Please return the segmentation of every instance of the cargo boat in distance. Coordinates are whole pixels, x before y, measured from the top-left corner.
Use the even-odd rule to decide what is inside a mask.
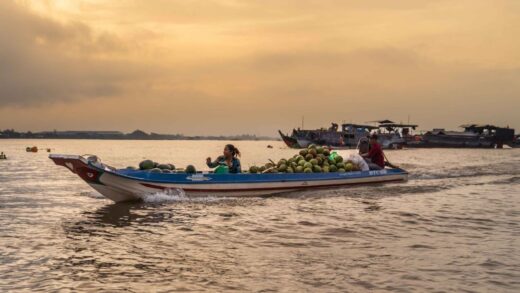
[[[487,124],[482,125],[476,124],[467,124],[459,126],[465,130],[463,131],[448,131],[444,129],[434,129],[423,134],[419,139],[407,142],[407,146],[411,148],[503,148],[504,144],[514,148],[515,142],[515,138],[514,129],[507,127],[499,127]]]
[[[94,189],[107,198],[116,202],[135,201],[143,199],[148,194],[181,190],[189,197],[202,196],[245,197],[269,195],[302,190],[311,190],[327,188],[344,188],[352,185],[365,184],[378,184],[392,182],[401,182],[407,180],[408,174],[405,170],[397,168],[372,171],[362,171],[338,173],[276,173],[254,174],[249,173],[231,174],[219,174],[208,172],[199,172],[194,174],[182,173],[154,173],[143,170],[117,169],[100,162],[96,156],[85,157],[77,155],[53,155],[48,156],[57,165],[64,166],[82,179]]]
[[[314,130],[293,129],[291,135],[285,135],[279,129],[279,134],[288,147],[293,148],[305,148],[312,144],[327,146],[337,149],[352,149],[356,148],[360,139],[368,136],[372,133],[377,133],[379,137],[379,141],[384,149],[399,149],[405,147],[408,141],[417,139],[410,131],[416,129],[418,125],[412,124],[402,124],[387,120],[372,121],[378,124],[377,126],[372,125],[348,123],[342,124],[341,130],[338,130],[338,126],[335,122],[327,129],[323,128]]]

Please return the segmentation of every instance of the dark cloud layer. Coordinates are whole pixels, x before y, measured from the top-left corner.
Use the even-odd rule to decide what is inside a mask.
[[[117,38],[108,34],[97,35],[85,24],[78,22],[72,22],[64,24],[37,15],[9,1],[1,1],[0,6],[0,61],[1,66],[0,75],[0,98],[2,102],[2,107],[13,105],[29,105],[83,98],[103,97],[113,96],[121,91],[121,86],[136,78],[138,69],[135,65],[116,60],[104,59],[103,55],[116,53],[125,49]]]

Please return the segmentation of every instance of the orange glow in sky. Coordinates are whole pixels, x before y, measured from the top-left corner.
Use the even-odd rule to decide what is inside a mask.
[[[18,130],[77,129],[130,131],[138,129],[163,133],[204,134],[252,134],[276,136],[276,129],[289,130],[299,125],[303,115],[308,128],[328,126],[330,122],[363,122],[385,118],[406,122],[408,116],[423,129],[438,127],[453,128],[468,122],[489,123],[520,128],[520,0],[468,1],[376,0],[372,1],[296,0],[144,0],[12,1],[0,1],[0,129],[11,128]]]

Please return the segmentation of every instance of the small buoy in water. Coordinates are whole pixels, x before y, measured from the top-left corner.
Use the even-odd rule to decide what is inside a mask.
[[[29,152],[38,152],[38,148],[35,146],[31,147],[26,147],[26,151]]]

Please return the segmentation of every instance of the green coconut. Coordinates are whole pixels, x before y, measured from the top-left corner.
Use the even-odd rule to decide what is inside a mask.
[[[154,162],[154,168],[158,168],[159,163],[158,162]]]
[[[300,156],[305,157],[308,153],[309,152],[305,149],[303,149],[299,151],[299,155],[302,155]]]
[[[295,170],[296,173],[302,173],[304,170],[303,166],[297,166]]]
[[[292,167],[288,167],[286,170],[287,173],[294,173],[294,169]]]
[[[324,148],[323,151],[323,155],[328,156],[330,155],[330,150],[328,148]]]
[[[170,166],[170,170],[175,170],[176,169],[175,165],[171,164],[167,164]]]
[[[345,164],[345,170],[351,172],[349,171],[353,171],[354,168],[353,164],[349,162],[350,163]]]
[[[149,170],[149,172],[154,173],[162,173],[162,170],[158,168],[153,168]]]
[[[329,173],[330,172],[330,168],[328,166],[324,166],[322,169],[323,172],[325,173]]]
[[[322,172],[322,168],[320,166],[316,165],[314,166],[313,167],[313,172],[317,173],[321,173]]]
[[[291,162],[290,166],[294,169],[295,168],[299,165],[295,162]]]
[[[308,149],[316,149],[316,145],[314,144],[310,144],[308,147]]]
[[[286,159],[283,159],[279,160],[279,161],[277,165],[278,167],[284,164],[287,165],[287,160]]]
[[[310,154],[314,157],[316,157],[318,153],[317,154],[317,150],[313,148],[314,149],[311,149],[307,152]]]
[[[151,160],[146,160],[142,161],[139,165],[139,168],[142,170],[146,170],[153,169],[154,167],[154,162]]]
[[[249,168],[249,172],[254,174],[258,173],[259,169],[257,166],[252,166]]]
[[[265,164],[265,168],[268,169],[273,167],[275,166],[271,163],[269,162]]]
[[[137,170],[137,168],[133,166],[129,166],[125,169],[130,170]]]
[[[309,162],[313,165],[318,165],[318,160],[316,159],[311,159]]]
[[[335,162],[338,163],[343,162],[343,157],[338,155],[338,156],[335,157]]]
[[[314,158],[312,154],[308,154],[305,156],[305,160],[308,161],[309,161]]]
[[[281,164],[278,168],[279,172],[286,172],[288,167],[287,166],[286,164]]]
[[[338,169],[339,174],[340,173],[342,173],[346,172],[346,170],[342,168]]]
[[[320,146],[316,148],[316,150],[318,154],[322,154],[324,150],[324,148]]]
[[[323,159],[321,157],[317,157],[315,160],[317,161],[318,165],[322,165],[323,163]]]
[[[336,166],[338,169],[345,169],[345,164],[341,162],[339,163],[337,163]]]
[[[162,173],[172,173],[172,171],[168,169],[162,169]]]
[[[305,168],[303,172],[306,173],[312,173],[313,172],[311,168]]]
[[[185,172],[189,174],[193,174],[196,173],[196,169],[193,165],[189,165],[185,168]]]
[[[303,167],[306,162],[305,159],[301,159],[303,160],[298,161],[298,166],[302,166]]]
[[[303,169],[312,168],[313,166],[313,164],[309,162],[306,162],[303,167],[305,168]]]
[[[328,161],[323,161],[322,165],[325,166],[329,166],[330,165]]]
[[[330,168],[330,172],[337,172],[338,168],[337,169],[336,165],[330,165],[329,170]]]

